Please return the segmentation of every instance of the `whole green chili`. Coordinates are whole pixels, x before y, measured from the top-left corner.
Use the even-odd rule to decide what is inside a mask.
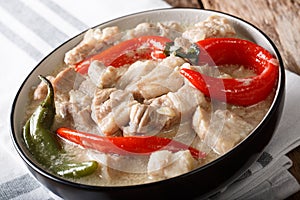
[[[48,92],[45,98],[30,117],[27,121],[23,128],[23,138],[27,148],[33,156],[39,163],[48,168],[52,171],[58,175],[66,177],[77,178],[92,174],[97,168],[99,164],[95,161],[88,161],[80,163],[71,163],[65,160],[59,161],[60,154],[63,154],[64,152],[62,147],[58,140],[57,136],[50,130],[54,122],[55,115],[55,111],[54,90],[51,82],[44,77],[43,76],[39,76],[40,79],[46,83]]]

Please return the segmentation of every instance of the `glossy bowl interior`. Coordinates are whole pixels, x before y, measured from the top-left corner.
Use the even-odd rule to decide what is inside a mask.
[[[279,79],[274,100],[269,111],[263,120],[246,139],[225,155],[204,166],[183,175],[162,181],[142,185],[118,187],[108,187],[90,186],[74,183],[55,176],[49,173],[33,160],[30,154],[25,147],[22,137],[22,129],[24,122],[24,118],[31,88],[39,82],[38,75],[40,74],[45,75],[49,74],[59,65],[63,62],[64,54],[82,40],[83,33],[71,39],[60,46],[41,61],[31,72],[26,78],[19,90],[14,100],[11,115],[11,135],[16,149],[28,168],[37,179],[54,193],[66,199],[78,199],[87,198],[91,199],[110,198],[131,198],[135,199],[140,198],[146,199],[161,198],[166,198],[175,196],[184,198],[197,197],[207,197],[220,191],[236,178],[244,171],[256,160],[270,140],[276,127],[281,114],[284,98],[285,79],[283,63],[279,53],[272,41],[261,31],[252,25],[240,19],[230,15],[213,11],[197,9],[164,9],[150,11],[134,14],[113,20],[98,26],[102,28],[117,25],[122,30],[133,28],[138,24],[144,22],[178,21],[183,23],[190,24],[201,21],[212,15],[219,15],[229,19],[238,33],[246,37],[269,51],[278,59],[280,66]]]

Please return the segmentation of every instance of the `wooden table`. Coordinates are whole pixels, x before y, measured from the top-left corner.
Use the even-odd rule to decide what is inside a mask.
[[[229,1],[221,0],[164,0],[174,7],[188,7],[208,9],[216,10],[228,13],[239,17],[253,24],[262,30],[274,41],[280,52],[284,62],[285,68],[300,75],[300,22],[299,24],[300,16],[300,0],[240,0]],[[288,156],[293,162],[293,166],[291,167],[290,171],[300,183],[300,146],[287,154]],[[300,199],[300,192],[298,192],[287,199],[290,200]]]

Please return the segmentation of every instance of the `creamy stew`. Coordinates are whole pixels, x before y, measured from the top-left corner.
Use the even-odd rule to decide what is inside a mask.
[[[232,63],[217,65],[206,63],[199,64],[199,56],[203,51],[195,46],[196,42],[212,38],[240,38],[228,20],[218,16],[213,16],[195,24],[183,24],[176,22],[144,23],[138,24],[135,28],[127,30],[121,30],[117,27],[99,28],[88,30],[80,43],[65,54],[64,64],[51,74],[45,74],[53,85],[56,113],[51,130],[55,133],[58,128],[65,127],[79,132],[92,134],[106,138],[115,138],[117,142],[122,141],[126,143],[122,153],[105,150],[101,152],[101,148],[92,148],[94,142],[87,140],[77,144],[61,136],[58,137],[59,143],[63,145],[64,152],[61,157],[66,157],[75,162],[93,160],[99,163],[97,169],[90,175],[83,177],[70,179],[84,184],[105,186],[132,185],[146,183],[171,178],[195,169],[225,154],[246,138],[265,116],[272,102],[274,94],[273,88],[263,99],[249,105],[226,102],[219,98],[215,99],[198,89],[188,77],[182,73],[182,69],[192,70],[220,80],[229,79],[239,79],[255,77],[260,71],[248,66]],[[28,115],[31,115],[38,105],[46,98],[48,92],[46,83],[42,82],[33,88],[32,101],[29,106]],[[126,138],[140,137],[145,138],[152,136],[169,140],[156,140],[168,145],[156,146],[155,141],[148,146],[144,140],[131,144]],[[169,143],[165,141],[177,141],[180,145]],[[129,152],[131,148],[136,148],[135,153]],[[248,82],[244,81],[244,86],[247,87]],[[191,148],[197,152],[193,154]],[[123,145],[118,145],[121,150]],[[276,63],[275,58],[272,63]]]

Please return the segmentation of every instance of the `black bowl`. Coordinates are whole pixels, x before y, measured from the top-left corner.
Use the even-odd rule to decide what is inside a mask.
[[[152,22],[165,21],[176,21],[188,23],[193,23],[204,20],[211,15],[219,15],[228,18],[239,33],[268,50],[278,59],[280,67],[278,83],[274,99],[270,108],[266,115],[258,126],[253,130],[251,134],[230,151],[219,158],[199,168],[185,174],[176,177],[161,181],[139,185],[108,187],[92,186],[75,183],[53,175],[42,168],[39,164],[34,161],[26,148],[22,139],[22,129],[25,113],[25,106],[29,99],[28,95],[30,88],[38,82],[36,77],[40,74],[48,74],[57,66],[63,62],[64,53],[77,44],[83,38],[83,33],[69,40],[56,49],[38,64],[32,72],[27,77],[20,88],[13,103],[11,114],[11,137],[15,147],[30,171],[36,179],[54,193],[63,198],[68,199],[158,199],[167,199],[173,197],[185,199],[194,198],[205,198],[215,194],[223,190],[247,169],[252,163],[256,161],[264,149],[271,139],[280,118],[284,102],[285,86],[285,75],[283,63],[280,55],[276,47],[273,43],[262,31],[245,21],[236,17],[223,13],[214,11],[197,9],[164,9],[150,11],[134,14],[113,20],[98,26],[103,27],[101,28],[116,25],[123,29],[128,29],[133,27],[142,22],[148,21]]]

